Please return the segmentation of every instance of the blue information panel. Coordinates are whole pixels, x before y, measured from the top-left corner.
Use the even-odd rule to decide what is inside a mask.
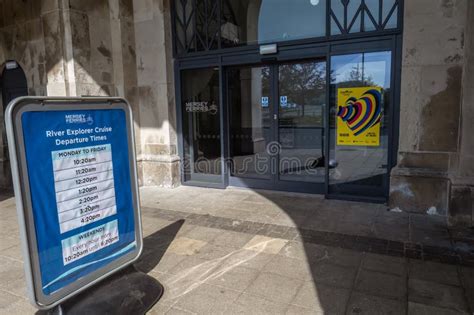
[[[40,295],[48,297],[103,269],[132,252],[137,252],[142,241],[137,239],[137,222],[134,178],[130,161],[130,139],[127,121],[127,112],[122,108],[108,109],[55,110],[45,111],[26,110],[19,114],[24,151],[23,156],[26,171],[34,232],[36,249],[28,249],[36,252],[36,269],[40,272],[36,276],[35,288],[41,290]]]

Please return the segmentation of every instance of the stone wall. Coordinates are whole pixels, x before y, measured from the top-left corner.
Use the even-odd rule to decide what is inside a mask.
[[[174,94],[169,3],[165,1],[125,0],[0,0],[0,63],[9,59],[17,60],[26,73],[30,95],[66,96],[124,96],[131,104],[134,112],[135,134],[139,163],[140,183],[146,185],[176,186],[179,182],[179,171],[176,144]],[[6,145],[4,145],[4,130],[0,131],[0,187],[7,187],[11,185]]]
[[[137,59],[138,100],[140,115],[140,140],[138,160],[139,168],[141,170],[140,181],[142,185],[148,185],[170,187],[174,187],[180,184],[179,171],[179,157],[177,153],[176,115],[173,69],[170,11],[170,0],[134,0],[134,16]]]
[[[62,44],[60,40],[60,17],[57,4],[52,1],[40,1],[30,0],[26,1],[6,0],[0,0],[0,65],[7,60],[16,60],[25,72],[30,95],[46,95],[48,90],[52,93],[56,90],[55,85],[61,81],[64,87],[64,78],[60,55],[62,48]],[[3,122],[0,130],[0,188],[11,189],[11,179],[7,145]],[[3,111],[0,111],[0,119],[3,121]]]
[[[459,160],[464,158],[470,146],[461,144],[460,139],[472,143],[472,139],[465,139],[469,128],[460,123],[466,108],[472,108],[472,98],[464,93],[468,88],[467,71],[466,66],[469,60],[471,36],[466,36],[471,33],[467,17],[468,5],[471,12],[473,5],[469,0],[417,0],[405,2],[404,33],[401,89],[400,136],[398,166],[392,171],[390,200],[391,206],[397,206],[404,210],[426,213],[430,209],[438,214],[454,216],[453,209],[453,201],[459,193],[465,194],[465,186],[459,191],[453,190],[454,177],[462,177],[467,185],[474,184],[472,176],[464,172]],[[465,219],[470,223],[471,217]]]
[[[464,38],[464,61],[461,100],[459,135],[458,144],[459,148],[457,153],[453,158],[450,177],[451,181],[451,191],[449,212],[450,216],[450,223],[454,225],[473,225],[474,221],[474,1],[468,1],[468,13],[466,30]]]
[[[70,42],[69,49],[65,52],[66,58],[70,64],[71,90],[71,96],[114,96],[125,97],[131,104],[134,116],[135,136],[137,151],[140,147],[140,118],[138,98],[136,51],[133,4],[133,0],[62,0],[67,1],[68,5],[64,10],[65,20],[70,22],[65,24],[65,28],[69,28],[69,35],[65,36],[65,41]]]

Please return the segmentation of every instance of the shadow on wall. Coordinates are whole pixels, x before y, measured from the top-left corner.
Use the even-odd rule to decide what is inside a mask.
[[[8,199],[13,198],[14,196],[13,192],[10,190],[4,190],[0,189],[0,202],[1,202]]]

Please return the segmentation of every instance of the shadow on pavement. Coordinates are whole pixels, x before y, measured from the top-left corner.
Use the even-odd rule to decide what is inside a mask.
[[[307,311],[316,313],[337,314],[405,314],[410,310],[414,313],[422,313],[423,308],[444,307],[464,312],[470,312],[470,291],[463,292],[464,271],[470,274],[472,269],[463,267],[461,273],[459,263],[465,260],[452,244],[473,236],[472,231],[458,232],[454,240],[449,231],[444,217],[404,212],[392,212],[384,205],[371,205],[355,202],[328,200],[315,196],[254,190],[255,194],[244,195],[236,207],[228,206],[225,192],[215,191],[223,201],[217,208],[210,208],[209,213],[199,210],[191,214],[175,209],[168,210],[157,208],[155,212],[150,211],[151,216],[171,221],[186,218],[186,224],[207,228],[257,235],[240,250],[215,252],[211,259],[191,261],[192,266],[171,274],[167,281],[169,298],[178,298],[192,291],[198,296],[203,295],[197,289],[201,284],[214,283],[216,279],[224,279],[238,287],[240,277],[244,294],[231,306],[229,313],[268,313],[279,305],[289,306],[288,314],[298,314]],[[146,252],[140,262],[141,270],[147,272],[155,268],[179,227],[181,220],[146,238]],[[245,272],[246,263],[252,260],[255,265],[264,266],[250,284],[246,282],[254,273]],[[423,299],[427,305],[413,305],[408,303],[408,295],[413,299]],[[438,299],[439,292],[453,297],[452,302]],[[269,200],[276,210],[265,211]],[[272,216],[277,218],[270,223],[264,218]],[[266,262],[267,253],[276,255]],[[204,205],[208,199],[202,198],[197,201]],[[229,200],[235,201],[238,191]],[[473,245],[465,244],[466,249],[472,249]],[[189,298],[186,302],[192,304],[193,298]],[[228,272],[226,278],[219,278]]]
[[[179,220],[164,228],[144,238],[144,243],[143,250],[142,254],[140,258],[134,265],[137,269],[145,273],[148,273],[156,267],[162,258],[164,254],[170,245],[185,222],[185,220]]]
[[[1,202],[10,198],[14,197],[14,195],[13,191],[9,190],[0,190],[0,202]]]

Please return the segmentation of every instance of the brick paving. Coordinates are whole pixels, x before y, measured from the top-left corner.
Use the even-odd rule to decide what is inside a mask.
[[[165,287],[165,295],[149,313],[154,314],[470,314],[474,308],[474,270],[469,257],[474,246],[471,242],[472,232],[468,230],[450,231],[440,217],[427,217],[414,214],[388,212],[385,206],[323,199],[317,196],[241,190],[218,190],[184,187],[175,190],[147,188],[141,190],[143,228],[145,236],[143,254],[136,267],[161,281]],[[35,312],[26,299],[26,293],[13,198],[0,196],[0,207],[3,219],[0,224],[0,314],[31,314]]]

